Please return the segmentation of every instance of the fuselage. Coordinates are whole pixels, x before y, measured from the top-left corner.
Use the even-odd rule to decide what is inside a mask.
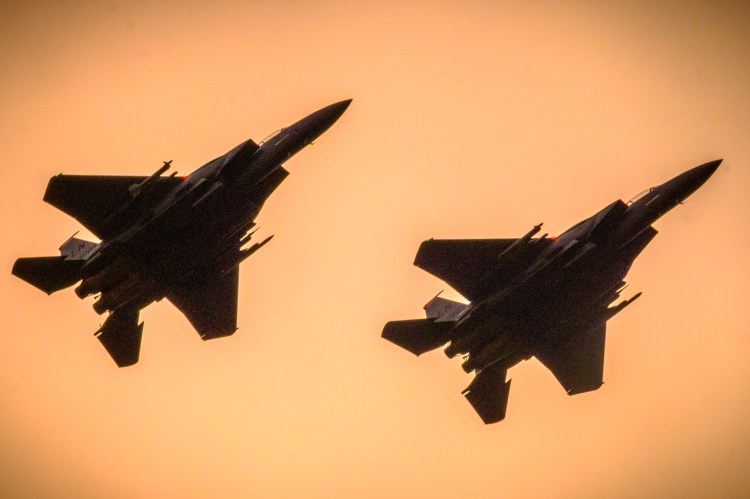
[[[605,308],[618,298],[625,284],[623,280],[634,260],[657,233],[650,224],[698,189],[717,168],[719,160],[692,169],[661,185],[651,188],[627,204],[618,200],[591,217],[575,225],[556,238],[530,239],[527,244],[547,244],[535,260],[515,274],[510,281],[496,282],[487,294],[471,303],[457,320],[450,345],[445,350],[449,357],[461,354],[469,354],[463,368],[468,372],[482,369],[501,361],[507,368],[531,356],[535,346],[542,343],[554,344],[577,332],[580,328],[604,322],[633,300],[625,301],[614,307]],[[506,263],[499,257],[498,266]]]
[[[82,270],[83,281],[76,291],[79,296],[102,293],[93,307],[99,314],[125,306],[140,308],[163,298],[172,285],[188,282],[195,275],[201,274],[210,266],[223,273],[239,264],[245,254],[238,248],[251,237],[245,234],[254,226],[254,220],[268,197],[289,173],[280,167],[292,156],[314,140],[332,125],[346,109],[350,101],[343,101],[322,109],[283,129],[259,144],[249,140],[199,168],[179,182],[162,197],[142,211],[138,211],[137,201],[121,215],[127,222],[111,237],[104,240],[89,254]],[[148,196],[149,185],[145,182],[138,195]],[[154,182],[165,178],[156,176]]]

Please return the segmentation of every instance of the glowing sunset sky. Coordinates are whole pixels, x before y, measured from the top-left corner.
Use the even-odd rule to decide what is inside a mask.
[[[747,497],[750,486],[750,312],[750,202],[750,7],[739,2],[585,2],[429,1],[318,2],[74,2],[0,4],[0,210],[5,242],[1,247],[4,341],[0,353],[0,497],[322,497],[561,497]],[[355,99],[338,124],[285,165],[291,173],[260,212],[258,237],[276,237],[241,266],[239,330],[231,337],[203,343],[185,318],[166,301],[145,308],[141,362],[118,370],[94,336],[102,318],[70,290],[48,296],[9,274],[19,256],[52,255],[81,225],[41,200],[48,180],[54,173],[149,175],[168,159],[184,175],[250,137],[256,140],[328,104],[348,98]],[[438,350],[418,358],[379,338],[385,321],[421,317],[422,305],[447,285],[411,265],[420,242],[427,238],[520,237],[538,222],[553,236],[619,198],[625,200],[694,166],[720,157],[725,162],[702,189],[655,224],[660,233],[633,265],[626,297],[643,290],[643,296],[609,323],[603,388],[571,398],[534,358],[509,370],[513,383],[505,422],[485,427],[460,393],[472,379]]]

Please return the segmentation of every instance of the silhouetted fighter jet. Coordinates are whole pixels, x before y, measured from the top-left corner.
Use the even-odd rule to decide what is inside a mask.
[[[510,381],[506,381],[507,369],[535,355],[555,376],[569,395],[596,390],[602,385],[606,321],[639,297],[641,293],[610,307],[625,287],[624,279],[634,260],[658,232],[650,224],[698,189],[718,169],[721,159],[694,168],[661,185],[647,190],[627,203],[617,200],[593,216],[575,225],[556,238],[532,238],[541,230],[541,223],[520,239],[430,240],[421,243],[414,265],[442,279],[470,301],[468,305],[437,297],[425,305],[427,319],[388,322],[381,336],[417,355],[451,342],[445,350],[447,357],[464,354],[463,370],[477,374],[463,393],[485,423],[496,423],[505,417]]]
[[[17,259],[12,273],[49,294],[81,281],[74,291],[80,298],[98,293],[94,308],[98,314],[108,313],[106,320],[95,334],[120,367],[138,362],[143,326],[139,321],[140,309],[165,297],[183,312],[204,340],[233,334],[237,328],[238,265],[272,238],[243,248],[251,239],[255,219],[266,200],[289,173],[281,165],[328,129],[347,109],[350,99],[326,107],[279,131],[259,144],[250,139],[201,167],[187,177],[161,176],[172,165],[169,160],[150,177],[57,175],[49,181],[44,200],[75,218],[102,241],[95,243],[73,237],[60,247],[61,256]]]

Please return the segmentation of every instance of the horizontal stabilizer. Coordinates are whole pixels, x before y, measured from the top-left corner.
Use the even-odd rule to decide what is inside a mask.
[[[387,323],[384,328],[381,336],[386,339],[407,350],[417,356],[441,346],[450,341],[450,332],[455,324],[453,321],[436,321],[433,319],[417,319],[415,320],[393,321]]]
[[[505,382],[507,371],[500,363],[495,363],[477,374],[472,382],[463,392],[469,402],[479,415],[485,424],[497,423],[505,418],[506,411],[511,381]]]
[[[138,324],[139,314],[139,309],[120,309],[111,313],[105,321],[100,330],[95,333],[96,336],[119,367],[124,367],[132,365],[138,362],[143,328],[143,323]]]
[[[60,257],[40,257],[20,258],[16,260],[12,270],[12,274],[22,279],[48,294],[71,286],[80,280],[80,271],[84,262],[83,260],[70,260],[60,255]]]
[[[505,419],[505,410],[508,406],[508,396],[510,392],[510,381],[504,381],[508,370],[497,362],[479,372],[471,383],[463,392],[466,398],[485,424],[492,424]]]

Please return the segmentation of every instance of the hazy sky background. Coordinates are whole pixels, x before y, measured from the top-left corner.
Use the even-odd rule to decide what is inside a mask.
[[[0,208],[4,339],[0,353],[0,495],[4,497],[623,497],[746,497],[750,488],[750,333],[749,194],[750,186],[750,6],[737,2],[508,2],[504,1],[428,2],[111,2],[0,3]],[[56,173],[149,175],[168,159],[184,175],[250,137],[257,140],[325,105],[347,98],[355,99],[339,123],[285,165],[292,173],[271,198],[259,216],[260,238],[275,233],[275,239],[241,266],[239,331],[232,337],[204,343],[183,316],[166,301],[147,307],[140,364],[119,370],[93,336],[102,319],[68,289],[50,297],[9,274],[16,257],[50,255],[81,226],[41,200],[49,177]],[[379,337],[386,320],[422,317],[422,305],[446,285],[411,265],[420,241],[432,237],[519,237],[540,221],[553,236],[605,206],[717,157],[725,162],[705,186],[655,225],[660,234],[636,261],[627,281],[644,296],[609,323],[604,386],[596,392],[570,397],[534,358],[515,367],[506,421],[485,427],[460,393],[472,378],[439,350],[416,358]]]

